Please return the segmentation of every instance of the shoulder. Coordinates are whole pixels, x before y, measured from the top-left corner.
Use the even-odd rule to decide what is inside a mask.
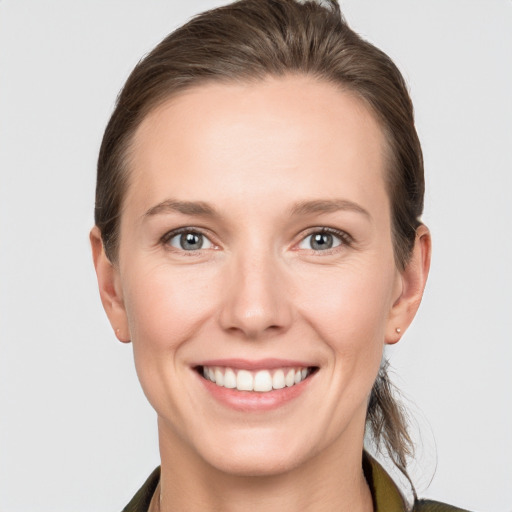
[[[417,500],[413,508],[413,512],[469,512],[463,509],[449,505],[435,501],[427,500]]]

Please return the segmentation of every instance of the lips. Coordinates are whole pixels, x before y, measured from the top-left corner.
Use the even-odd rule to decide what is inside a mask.
[[[281,407],[303,395],[318,371],[319,367],[309,362],[278,359],[268,359],[253,361],[238,359],[219,359],[204,361],[192,367],[206,391],[218,402],[229,408],[243,412],[264,412]]]

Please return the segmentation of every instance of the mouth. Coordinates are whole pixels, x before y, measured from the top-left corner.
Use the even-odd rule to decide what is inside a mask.
[[[256,370],[226,366],[214,365],[199,365],[194,368],[202,378],[218,387],[241,392],[266,393],[295,387],[311,377],[311,376],[318,371],[318,366],[288,366],[268,368],[260,368]]]

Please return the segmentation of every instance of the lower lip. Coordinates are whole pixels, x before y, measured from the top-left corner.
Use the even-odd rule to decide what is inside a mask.
[[[308,387],[312,379],[316,374],[316,372],[299,383],[282,389],[265,392],[243,391],[222,387],[217,385],[197,374],[198,377],[206,389],[216,400],[224,405],[236,410],[245,412],[256,411],[267,411],[278,408],[300,396]]]

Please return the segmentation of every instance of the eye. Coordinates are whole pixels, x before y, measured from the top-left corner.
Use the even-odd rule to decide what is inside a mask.
[[[324,251],[332,249],[342,245],[350,245],[350,239],[348,234],[341,232],[333,232],[323,229],[311,233],[307,236],[299,243],[298,248],[302,249],[318,251]]]
[[[209,249],[213,248],[212,242],[204,235],[200,232],[188,229],[189,230],[182,230],[178,232],[172,232],[167,235],[164,240],[165,243],[174,248],[185,251],[196,251],[204,249]]]

